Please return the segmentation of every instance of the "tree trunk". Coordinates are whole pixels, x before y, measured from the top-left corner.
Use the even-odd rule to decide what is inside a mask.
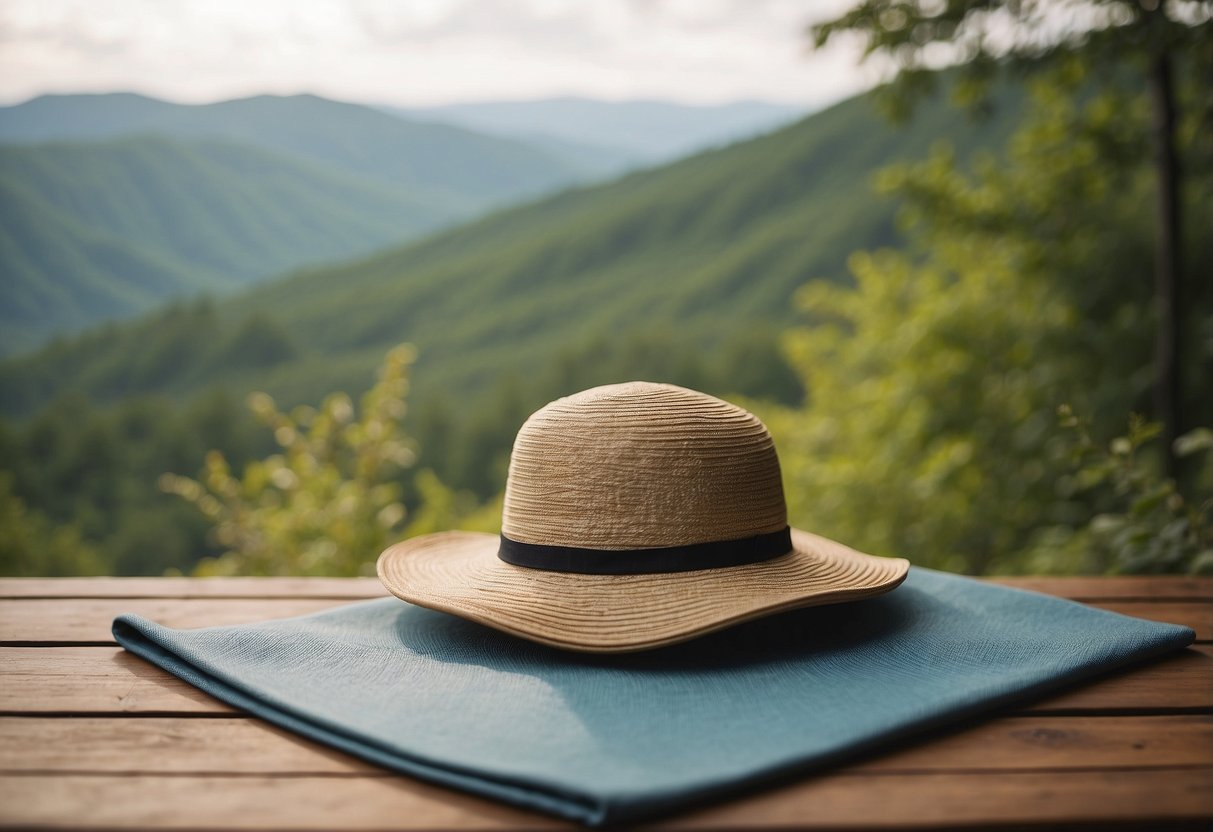
[[[1158,237],[1155,249],[1155,296],[1158,318],[1155,349],[1155,377],[1154,394],[1155,418],[1162,423],[1165,446],[1165,469],[1168,476],[1178,478],[1178,460],[1173,450],[1173,442],[1183,430],[1181,408],[1181,364],[1183,309],[1181,298],[1182,283],[1181,254],[1182,221],[1179,188],[1180,175],[1178,154],[1175,145],[1176,109],[1170,56],[1161,52],[1152,59],[1149,72],[1157,178]]]

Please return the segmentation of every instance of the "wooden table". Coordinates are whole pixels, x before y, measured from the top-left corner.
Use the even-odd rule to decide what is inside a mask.
[[[112,618],[131,611],[177,627],[229,624],[305,613],[384,594],[375,580],[283,579],[0,579],[0,825],[142,829],[192,828],[259,829],[521,828],[565,826],[552,819],[399,776],[251,719],[116,647],[109,634]],[[1178,654],[840,769],[667,820],[662,828],[768,827],[851,828],[1106,826],[1115,823],[1143,828],[1200,827],[1213,816],[1213,579],[1161,578],[1008,579],[1000,582],[1048,592],[1119,612],[1195,627],[1199,644]]]

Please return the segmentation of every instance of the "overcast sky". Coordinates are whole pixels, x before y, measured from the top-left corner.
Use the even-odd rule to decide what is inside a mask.
[[[572,95],[612,99],[659,98],[695,103],[713,103],[747,98],[819,106],[872,85],[877,71],[856,66],[856,51],[848,45],[811,55],[803,27],[850,3],[843,0],[0,0],[0,100],[13,103],[45,92],[133,90],[180,101],[201,102],[265,92],[286,94],[308,91],[340,99],[411,105]]]

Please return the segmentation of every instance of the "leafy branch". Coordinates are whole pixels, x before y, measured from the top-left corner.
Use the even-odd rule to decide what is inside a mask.
[[[1093,516],[1087,527],[1091,543],[1109,570],[1126,573],[1161,572],[1213,573],[1213,496],[1202,498],[1182,494],[1173,479],[1161,476],[1146,455],[1161,434],[1161,425],[1136,414],[1130,415],[1127,433],[1102,446],[1092,438],[1089,423],[1077,417],[1067,404],[1058,409],[1061,426],[1073,434],[1072,456],[1077,468],[1074,476],[1065,482],[1064,489],[1072,494],[1104,491],[1109,509]],[[1198,428],[1176,439],[1173,450],[1177,457],[1192,457],[1213,450],[1213,430]]]

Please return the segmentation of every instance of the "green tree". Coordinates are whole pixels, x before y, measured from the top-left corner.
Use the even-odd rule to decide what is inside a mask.
[[[1187,120],[1206,136],[1213,132],[1213,74],[1213,3],[1151,0],[862,0],[841,16],[811,27],[812,38],[819,48],[840,34],[857,35],[863,40],[865,58],[875,56],[890,63],[897,71],[887,97],[903,113],[935,79],[934,69],[947,63],[961,64],[965,81],[960,90],[971,100],[980,100],[983,86],[1001,65],[1035,66],[1079,61],[1099,71],[1091,74],[1088,84],[1125,84],[1125,73],[1134,71],[1146,81],[1151,106],[1149,134],[1153,142],[1157,208],[1154,271],[1156,319],[1154,409],[1162,423],[1169,471],[1174,476],[1177,467],[1170,449],[1185,426],[1181,358],[1190,345],[1183,326],[1190,299],[1185,297],[1182,259],[1185,224],[1180,141],[1186,128],[1178,94],[1177,69],[1190,71],[1196,94],[1189,102],[1193,117]]]
[[[1062,494],[1081,495],[1098,508],[1088,524],[1075,528],[1052,529],[1041,535],[1035,548],[1025,553],[1026,566],[1031,572],[1049,571],[1058,562],[1085,561],[1086,571],[1126,573],[1157,572],[1213,573],[1213,494],[1201,498],[1183,494],[1172,479],[1159,476],[1157,470],[1140,452],[1160,435],[1160,426],[1134,414],[1130,418],[1127,432],[1103,446],[1091,437],[1089,421],[1078,418],[1069,406],[1059,408],[1061,426],[1073,434],[1070,454],[1076,466],[1074,474],[1058,482]],[[1213,447],[1213,431],[1201,427],[1178,438],[1176,452],[1182,457],[1206,456]]]
[[[258,419],[270,428],[281,452],[249,463],[237,477],[222,452],[210,451],[200,480],[169,474],[162,476],[160,487],[193,503],[213,525],[215,538],[225,551],[219,558],[202,562],[197,571],[201,574],[306,575],[354,575],[369,572],[379,552],[402,533],[406,514],[398,475],[414,463],[415,451],[402,429],[412,348],[404,344],[388,352],[375,385],[363,396],[359,414],[345,393],[330,394],[318,408],[300,406],[288,413],[281,412],[267,394],[252,394],[249,405]]]
[[[414,480],[414,486],[418,494],[417,505],[402,536],[411,537],[454,529],[496,534],[500,532],[503,498],[504,492],[499,492],[497,497],[482,505],[471,491],[457,491],[445,485],[431,469],[421,469]]]
[[[1149,388],[1148,290],[1134,277],[1149,263],[1150,239],[1140,231],[1141,194],[1149,186],[1138,170],[1106,160],[1132,154],[1136,135],[1130,122],[1143,114],[1122,107],[1114,93],[1090,96],[1080,108],[1053,84],[1038,88],[1032,116],[1010,144],[1005,159],[979,158],[972,173],[962,172],[944,146],[925,162],[888,169],[880,183],[903,200],[912,241],[905,249],[853,255],[854,286],[811,283],[798,298],[814,325],[791,333],[787,348],[809,394],[804,408],[769,412],[785,468],[793,520],[877,553],[905,555],[924,565],[974,572],[1021,570],[1028,552],[1042,552],[1041,534],[1086,527],[1092,514],[1091,495],[1057,490],[1071,470],[1067,441],[1055,429],[1055,410],[1064,401],[1101,416],[1100,433],[1116,429],[1106,421],[1131,410]],[[1074,572],[1091,566],[1090,561],[1077,557],[1051,568]],[[1056,557],[1074,556],[1074,548],[1054,547]]]
[[[0,423],[0,468],[11,475],[13,493],[33,516],[43,517],[51,527],[73,528],[97,557],[80,562],[90,564],[90,574],[159,575],[167,569],[188,570],[202,557],[215,552],[206,541],[207,523],[193,508],[156,489],[157,478],[165,471],[193,472],[208,448],[221,447],[235,466],[265,453],[271,440],[240,407],[220,392],[211,392],[182,405],[162,397],[135,396],[112,407],[97,407],[81,394],[66,395],[30,421],[16,424]]]
[[[11,473],[0,471],[0,575],[25,577],[91,575],[104,573],[103,562],[98,552],[82,539],[79,529],[74,525],[61,525],[53,523],[42,513],[32,510],[13,491]]]
[[[1049,447],[1052,412],[1074,367],[1064,358],[1042,364],[1038,358],[1076,318],[1075,310],[1043,279],[1026,286],[1014,267],[1014,251],[964,239],[940,245],[934,261],[920,266],[904,252],[886,251],[852,257],[853,289],[820,282],[805,288],[798,300],[818,323],[789,335],[789,352],[811,394],[805,409],[763,412],[781,452],[793,522],[875,553],[906,556],[918,564],[957,571],[986,572],[1005,568],[1005,557],[1029,544],[1033,528],[1049,515],[1053,500],[1051,483],[1061,472],[1059,455]]]

